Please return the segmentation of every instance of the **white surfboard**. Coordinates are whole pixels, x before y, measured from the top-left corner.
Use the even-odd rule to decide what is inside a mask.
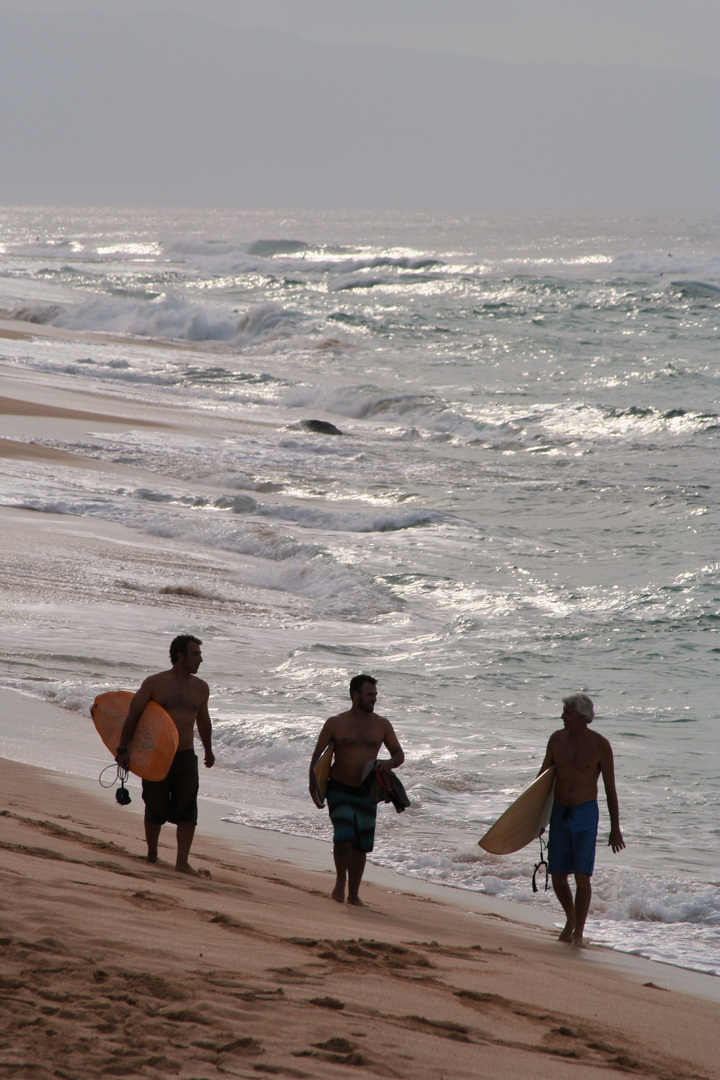
[[[312,770],[315,781],[317,794],[320,802],[320,807],[324,806],[326,795],[327,786],[330,774],[334,751],[334,742],[331,741],[326,747],[313,766]]]
[[[485,850],[494,854],[508,854],[519,850],[542,834],[549,822],[554,798],[555,774],[555,767],[552,766],[544,772],[520,795],[491,827],[478,843]]]

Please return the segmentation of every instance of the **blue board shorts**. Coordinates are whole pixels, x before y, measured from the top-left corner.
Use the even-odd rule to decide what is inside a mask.
[[[354,787],[330,779],[327,786],[326,797],[329,813],[334,828],[333,843],[337,845],[349,843],[354,849],[367,853],[373,851],[377,809],[377,804],[370,799],[369,785]]]
[[[578,873],[592,875],[594,866],[599,816],[597,800],[593,800],[570,808],[554,801],[550,821],[550,830],[548,846],[548,867],[550,874],[562,875]]]
[[[198,812],[197,799],[199,788],[198,760],[193,748],[176,753],[167,776],[163,781],[154,781],[142,780],[142,796],[145,803],[145,819],[156,825],[162,825],[169,821],[174,824],[183,823],[197,824]]]

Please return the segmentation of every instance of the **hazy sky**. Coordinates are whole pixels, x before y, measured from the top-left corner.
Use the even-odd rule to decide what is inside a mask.
[[[0,10],[41,11],[93,11],[112,12],[185,11],[222,22],[291,31],[308,40],[447,50],[517,63],[543,62],[604,64],[627,63],[668,70],[680,70],[717,77],[720,39],[720,2],[716,0],[0,0]]]
[[[720,209],[720,83],[717,57],[720,38],[720,0],[0,0],[0,203],[81,203],[450,209]]]

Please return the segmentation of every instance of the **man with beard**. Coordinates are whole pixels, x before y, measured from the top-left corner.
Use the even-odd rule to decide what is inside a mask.
[[[377,695],[377,681],[371,676],[362,673],[350,681],[351,709],[327,720],[319,736],[310,764],[310,794],[317,806],[321,807],[312,768],[332,741],[335,755],[326,792],[328,807],[334,830],[334,859],[337,875],[336,883],[331,895],[336,902],[344,903],[347,882],[347,903],[362,907],[358,894],[365,866],[367,853],[373,850],[377,804],[372,801],[369,792],[374,772],[363,778],[365,767],[376,760],[381,746],[385,746],[392,756],[379,764],[380,776],[390,784],[389,772],[403,763],[404,754],[390,722],[374,712]]]

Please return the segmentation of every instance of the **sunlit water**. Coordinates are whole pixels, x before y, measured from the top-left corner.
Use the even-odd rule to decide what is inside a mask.
[[[720,255],[717,218],[438,217],[399,215],[1,210],[0,305],[3,314],[111,338],[0,340],[2,368],[54,387],[102,393],[123,416],[122,402],[184,409],[188,430],[95,425],[55,430],[52,445],[121,466],[110,473],[11,459],[0,460],[0,503],[82,519],[91,558],[66,558],[40,542],[32,557],[4,550],[3,682],[77,709],[80,724],[99,689],[132,686],[164,664],[168,639],[183,628],[203,637],[219,762],[244,780],[232,816],[250,824],[328,838],[328,824],[307,799],[307,761],[322,720],[345,705],[349,676],[368,669],[380,679],[380,711],[390,716],[408,756],[401,773],[414,805],[404,816],[383,810],[374,859],[413,876],[558,909],[552,896],[530,892],[535,847],[502,859],[482,852],[476,840],[536,772],[565,694],[583,688],[596,700],[597,726],[614,744],[626,853],[609,853],[604,802],[589,935],[596,941],[707,971],[720,971],[720,889],[717,812],[718,506]],[[112,524],[137,541],[121,550],[98,540]],[[332,422],[342,436],[307,431],[309,418]]]

